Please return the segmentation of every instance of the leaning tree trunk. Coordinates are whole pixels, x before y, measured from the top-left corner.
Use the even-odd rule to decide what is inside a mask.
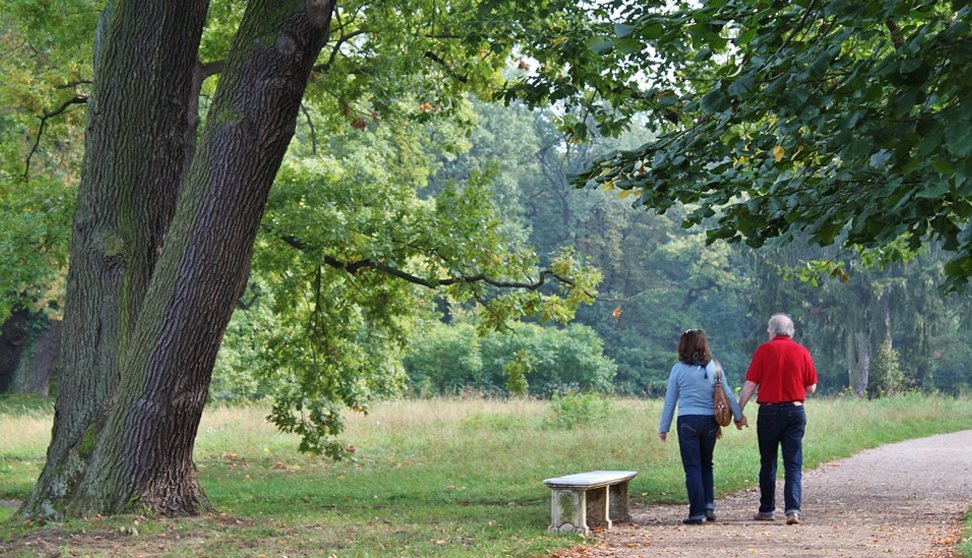
[[[118,353],[131,333],[174,210],[179,187],[178,171],[185,157],[186,110],[192,94],[188,69],[193,67],[207,7],[206,0],[182,0],[170,2],[110,2],[100,20],[95,43],[95,82],[89,99],[85,151],[70,249],[71,254],[54,425],[45,467],[22,511],[23,515],[59,518],[73,500],[119,379]]]
[[[128,227],[137,230],[152,216],[137,212],[109,218],[89,218],[90,213],[135,205],[142,185],[168,173],[175,176],[172,186],[177,188],[186,151],[189,96],[161,95],[149,100],[145,91],[130,91],[139,104],[177,105],[170,118],[150,118],[144,129],[132,127],[137,111],[126,105],[109,114],[103,100],[122,78],[110,69],[114,62],[143,52],[166,60],[172,49],[188,45],[189,55],[173,66],[173,76],[190,90],[205,2],[156,3],[175,13],[151,18],[160,7],[143,7],[143,3],[118,0],[106,10],[107,30],[96,74],[96,103],[92,110],[85,169],[119,161],[154,166],[158,152],[128,145],[165,137],[174,145],[169,163],[133,174],[134,190],[116,194],[118,178],[104,183],[85,174],[76,219],[68,313],[77,316],[65,328],[73,343],[64,347],[74,380],[59,400],[48,464],[22,514],[50,516],[100,514],[139,510],[177,515],[198,513],[209,505],[196,479],[192,450],[218,347],[247,275],[252,247],[268,192],[293,133],[299,104],[312,66],[326,39],[333,3],[319,0],[250,0],[217,90],[172,219],[163,216],[164,243],[144,244],[145,239],[125,236]],[[142,33],[169,25],[174,36],[153,46],[142,43]],[[121,128],[115,136],[95,126],[104,119]],[[118,233],[98,237],[98,226]],[[142,61],[142,72],[160,69]],[[151,262],[135,259],[142,252],[149,253]],[[100,296],[78,294],[92,287]],[[135,284],[126,273],[147,279]]]

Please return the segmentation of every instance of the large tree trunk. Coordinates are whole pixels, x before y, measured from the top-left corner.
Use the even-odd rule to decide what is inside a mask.
[[[251,0],[210,108],[206,126],[188,173],[184,172],[195,104],[192,99],[197,50],[207,7],[206,0],[151,2],[116,0],[105,10],[102,48],[96,55],[94,102],[90,111],[85,160],[72,242],[61,381],[47,465],[21,514],[57,518],[67,515],[107,514],[136,510],[178,515],[196,513],[209,507],[197,481],[191,453],[215,358],[224,330],[246,280],[252,246],[268,192],[293,132],[298,109],[311,68],[326,39],[333,2]]]

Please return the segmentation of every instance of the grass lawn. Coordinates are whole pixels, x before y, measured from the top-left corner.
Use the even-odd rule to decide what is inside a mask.
[[[204,487],[220,513],[192,519],[158,519],[129,516],[43,526],[26,526],[15,520],[0,525],[0,544],[8,544],[15,555],[30,556],[37,547],[23,544],[43,533],[44,543],[68,556],[156,555],[173,556],[326,556],[351,557],[406,556],[545,556],[548,550],[580,542],[576,535],[548,534],[549,492],[542,479],[591,469],[627,469],[639,471],[630,488],[632,500],[656,503],[685,502],[684,487],[676,440],[663,444],[655,436],[661,403],[648,400],[609,400],[606,417],[568,429],[559,425],[550,402],[527,400],[436,399],[386,402],[367,415],[349,415],[345,440],[355,446],[355,461],[335,463],[297,453],[295,438],[280,434],[264,421],[265,408],[209,408],[202,421],[196,447],[196,460]],[[807,468],[884,443],[972,427],[972,406],[967,399],[908,396],[889,400],[815,399],[808,404],[808,426],[804,455]],[[50,405],[0,399],[0,520],[13,517],[15,510],[2,502],[25,499],[41,467],[51,424]],[[727,428],[716,449],[716,484],[719,494],[755,485],[758,465],[754,427],[741,431]]]
[[[955,548],[957,558],[972,558],[972,513],[966,517],[963,532],[963,536],[961,541]]]

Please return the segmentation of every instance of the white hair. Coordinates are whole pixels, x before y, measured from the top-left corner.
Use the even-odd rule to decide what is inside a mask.
[[[769,334],[775,337],[781,335],[789,337],[793,337],[794,333],[794,325],[792,320],[788,315],[781,313],[772,315],[769,321],[767,330]]]

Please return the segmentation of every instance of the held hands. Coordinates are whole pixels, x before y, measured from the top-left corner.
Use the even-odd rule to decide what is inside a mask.
[[[742,430],[744,427],[748,427],[748,421],[744,414],[740,419],[735,421],[735,424],[738,430]]]
[[[658,436],[661,441],[664,442],[666,441],[667,437],[667,432],[658,432]]]

